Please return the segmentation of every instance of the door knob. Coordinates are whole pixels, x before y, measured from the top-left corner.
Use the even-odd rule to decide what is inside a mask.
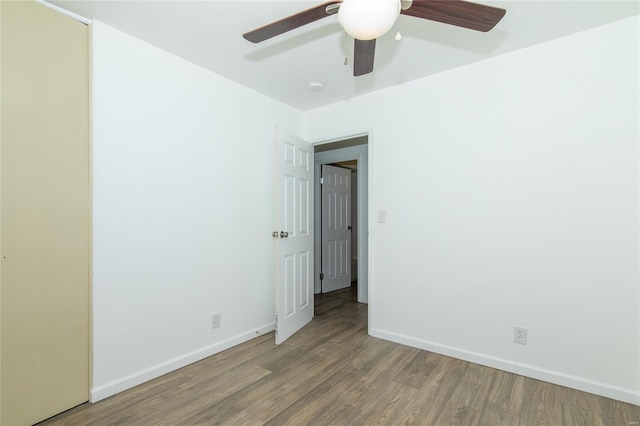
[[[279,235],[277,231],[273,231],[275,232],[272,232],[272,237],[274,238],[278,238]]]
[[[283,238],[287,238],[288,236],[288,232],[282,231],[280,233],[280,237]]]

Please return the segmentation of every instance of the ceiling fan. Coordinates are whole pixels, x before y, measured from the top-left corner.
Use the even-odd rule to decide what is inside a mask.
[[[461,0],[332,0],[302,11],[243,34],[245,39],[254,43],[258,43],[334,14],[338,13],[339,21],[346,33],[355,39],[354,50],[354,76],[359,76],[373,72],[376,39],[384,34],[392,28],[399,14],[425,19],[484,32],[491,30],[507,12],[503,9]]]

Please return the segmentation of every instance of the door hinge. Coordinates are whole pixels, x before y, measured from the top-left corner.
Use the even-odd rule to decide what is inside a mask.
[[[320,177],[320,183],[321,185],[324,184],[324,178],[322,177]]]
[[[324,280],[324,273],[320,273],[320,280]]]

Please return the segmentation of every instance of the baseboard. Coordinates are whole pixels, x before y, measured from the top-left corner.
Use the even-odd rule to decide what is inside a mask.
[[[223,341],[166,361],[122,378],[94,388],[90,391],[90,402],[96,402],[156,378],[173,371],[245,342],[264,334],[275,330],[275,323],[273,322],[247,332],[235,336]]]
[[[378,329],[372,328],[370,332],[371,336],[440,354],[524,376],[563,386],[640,406],[640,392],[588,379],[509,360],[428,341]]]

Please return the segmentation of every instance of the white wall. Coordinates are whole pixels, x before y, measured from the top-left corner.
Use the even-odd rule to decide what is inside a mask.
[[[274,256],[272,240],[275,125],[300,134],[300,114],[296,110],[227,80],[98,22],[93,27],[93,125],[93,227],[93,376],[92,397],[94,401],[241,342],[274,328]],[[222,328],[211,330],[212,313],[222,313]]]
[[[372,261],[370,283],[371,333],[380,337],[640,404],[639,153],[638,17],[615,23],[303,114],[305,136],[311,140],[331,139],[369,128]],[[528,346],[513,344],[513,326],[528,327]],[[387,209],[387,224],[374,223],[378,209]]]

